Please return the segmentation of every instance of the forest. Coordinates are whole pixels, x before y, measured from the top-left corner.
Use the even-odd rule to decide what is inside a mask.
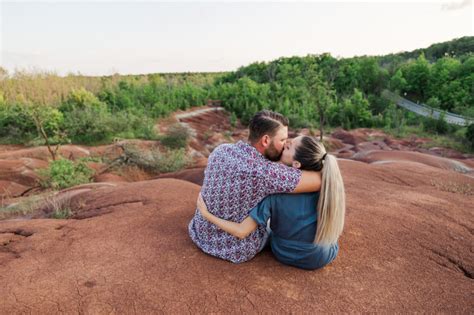
[[[204,105],[210,100],[218,100],[231,114],[231,120],[240,119],[245,125],[256,111],[266,108],[277,111],[289,117],[292,128],[308,128],[328,132],[335,128],[353,129],[361,127],[380,128],[397,136],[405,136],[410,133],[444,138],[444,144],[456,144],[456,148],[471,152],[474,147],[474,124],[467,126],[448,125],[443,119],[423,118],[400,108],[384,96],[384,91],[391,91],[414,102],[423,103],[431,107],[470,118],[474,117],[474,37],[463,37],[417,50],[382,56],[361,56],[350,58],[337,58],[328,53],[298,57],[284,57],[268,62],[255,62],[231,72],[211,73],[169,73],[91,77],[75,73],[62,77],[50,72],[18,71],[11,73],[0,67],[0,138],[2,143],[20,143],[28,145],[39,145],[47,143],[101,144],[117,138],[158,139],[154,127],[157,119],[176,111]]]

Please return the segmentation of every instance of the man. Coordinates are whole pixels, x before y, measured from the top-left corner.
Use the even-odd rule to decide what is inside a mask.
[[[288,137],[288,119],[278,113],[264,110],[255,114],[249,125],[249,143],[240,141],[235,144],[224,144],[217,147],[209,157],[201,193],[209,211],[218,217],[236,222],[240,222],[248,215],[248,211],[268,195],[278,193],[295,193],[319,191],[321,182],[319,173],[302,171],[274,162],[279,160]],[[188,227],[190,236],[193,241],[200,249],[209,254],[236,263],[247,261],[254,257],[262,249],[268,235],[266,229],[260,226],[246,238],[241,240],[225,232],[203,218],[197,210]]]

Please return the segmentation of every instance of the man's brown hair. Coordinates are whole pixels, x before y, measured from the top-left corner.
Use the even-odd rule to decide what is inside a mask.
[[[257,142],[262,137],[265,135],[270,135],[268,136],[273,137],[280,128],[289,125],[288,119],[279,113],[268,110],[262,110],[254,115],[249,124],[249,142],[253,144]]]

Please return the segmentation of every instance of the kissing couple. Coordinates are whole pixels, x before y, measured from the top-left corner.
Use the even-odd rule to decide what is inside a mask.
[[[277,260],[285,264],[308,270],[320,268],[334,260],[338,252],[338,239],[343,230],[345,211],[345,195],[343,182],[336,157],[327,153],[324,145],[313,137],[304,136],[288,139],[288,119],[280,114],[266,109],[255,114],[250,122],[248,142],[240,141],[234,144],[221,144],[210,154],[204,174],[204,181],[198,198],[196,211],[188,227],[190,238],[202,251],[213,256],[236,263],[240,263],[250,260],[268,244]]]

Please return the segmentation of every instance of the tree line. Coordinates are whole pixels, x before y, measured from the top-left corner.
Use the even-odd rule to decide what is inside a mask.
[[[50,73],[29,74],[0,72],[0,137],[3,142],[19,142],[33,144],[70,142],[92,144],[110,141],[113,137],[153,139],[157,137],[153,128],[156,118],[167,116],[174,111],[204,105],[208,99],[219,99],[226,109],[246,123],[255,112],[264,108],[275,110],[289,117],[293,127],[321,128],[321,132],[330,127],[342,127],[346,129],[361,127],[374,127],[401,132],[408,126],[417,126],[427,132],[452,135],[465,142],[474,145],[474,127],[459,127],[447,125],[444,121],[422,118],[398,108],[390,101],[384,98],[382,92],[387,89],[398,93],[411,100],[425,103],[432,107],[474,118],[474,37],[464,37],[459,39],[434,45],[418,51],[382,56],[366,56],[350,58],[336,58],[327,53],[302,57],[286,57],[268,62],[256,62],[231,72],[217,73],[157,74],[126,76],[87,77],[79,75],[60,77]]]

